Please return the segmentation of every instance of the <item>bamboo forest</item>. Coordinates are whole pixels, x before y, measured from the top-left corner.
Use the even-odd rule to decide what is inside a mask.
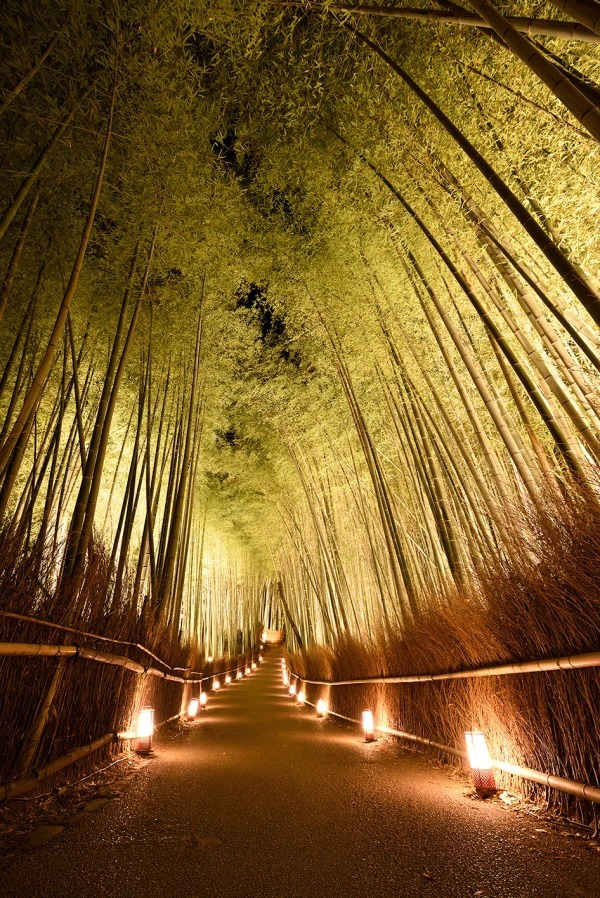
[[[47,793],[125,755],[132,758],[137,714],[151,706],[156,724],[178,717],[207,679],[222,686],[257,669],[259,651],[307,701],[353,721],[370,708],[385,751],[419,750],[428,762],[469,772],[464,735],[485,734],[499,793],[598,835],[600,728],[600,4],[593,0],[424,0],[416,7],[307,0],[5,0],[0,9],[0,784],[0,823],[18,794]],[[189,895],[264,894],[206,888]],[[473,891],[477,895],[538,895],[533,891]]]

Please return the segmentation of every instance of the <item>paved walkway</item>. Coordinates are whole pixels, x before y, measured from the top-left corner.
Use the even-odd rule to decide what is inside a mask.
[[[190,735],[161,745],[156,756],[127,792],[41,848],[24,855],[0,871],[1,898],[274,898],[392,898],[595,898],[600,895],[600,857],[577,840],[553,833],[550,827],[490,804],[467,799],[464,785],[393,743],[364,744],[358,731],[315,719],[313,709],[293,707],[280,686],[280,660],[275,650],[252,677],[210,696],[211,708]]]

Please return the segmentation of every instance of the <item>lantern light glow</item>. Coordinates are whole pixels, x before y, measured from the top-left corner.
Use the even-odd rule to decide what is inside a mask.
[[[188,718],[192,719],[196,717],[198,711],[199,705],[199,698],[194,698],[190,700],[187,714]]]
[[[251,662],[251,666],[252,670],[255,670],[257,667],[257,665],[255,661],[254,660]]]
[[[366,742],[370,742],[375,741],[375,734],[373,714],[371,710],[364,710],[362,716],[363,729]]]
[[[259,654],[258,659],[259,663],[261,663],[263,662],[263,658],[262,654]]]
[[[289,676],[287,670],[284,669],[283,674],[283,682],[284,686],[288,686],[289,684]]]
[[[326,717],[328,712],[327,704],[325,700],[321,698],[318,700],[316,709],[317,717],[322,718]]]
[[[241,680],[243,676],[242,671],[240,670],[238,670],[236,677],[237,680]]]
[[[289,695],[293,698],[296,694],[296,685],[292,683],[289,687]]]
[[[471,731],[465,733],[468,756],[473,778],[473,782],[475,790],[480,793],[488,793],[496,791],[496,787],[491,760],[485,736],[481,731]]]
[[[245,672],[246,676],[249,676],[251,672],[251,671],[250,667],[246,667]]]
[[[218,690],[220,687],[220,682],[218,678],[214,678],[212,686],[213,690]]]
[[[154,710],[149,707],[145,707],[140,710],[138,719],[137,732],[137,737],[136,750],[142,752],[150,752],[152,745],[152,737],[154,729]]]
[[[306,699],[306,696],[304,690],[300,690],[297,695],[297,700],[299,705],[303,705]]]
[[[228,674],[226,674],[225,679],[225,685],[229,685],[231,682],[231,676]]]
[[[205,692],[201,692],[199,702],[201,710],[203,710],[206,708],[207,700],[207,695]]]

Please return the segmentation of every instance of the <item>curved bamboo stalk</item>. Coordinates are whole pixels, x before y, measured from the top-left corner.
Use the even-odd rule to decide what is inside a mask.
[[[432,99],[380,46],[354,27],[341,23],[349,32],[373,51],[394,71],[400,76],[412,92],[417,96],[470,159],[514,215],[525,230],[563,280],[582,303],[594,321],[600,326],[600,297],[587,282],[583,281],[576,268],[557,245],[549,240],[543,227],[534,219],[525,207],[491,165]]]

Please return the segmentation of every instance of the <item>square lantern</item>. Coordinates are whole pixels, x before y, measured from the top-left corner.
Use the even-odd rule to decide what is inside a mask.
[[[304,704],[306,700],[306,696],[304,690],[300,690],[297,695],[297,701],[299,705],[303,705]]]
[[[372,711],[367,709],[363,711],[362,718],[362,722],[365,739],[366,742],[371,742],[375,741],[375,735],[374,720]]]
[[[473,784],[476,791],[480,794],[488,794],[496,791],[496,785],[489,752],[485,736],[481,731],[471,731],[465,733],[468,756],[473,778]]]
[[[189,719],[194,719],[197,714],[199,706],[199,698],[192,698],[189,703],[187,715]]]
[[[201,711],[206,709],[207,701],[207,696],[206,692],[201,692],[199,700],[200,707]]]
[[[213,679],[212,688],[215,691],[219,689],[220,687],[220,682],[218,678]]]
[[[296,686],[293,682],[289,687],[289,693],[290,697],[292,697],[296,696]]]
[[[135,750],[138,752],[150,752],[152,748],[152,740],[154,728],[154,710],[149,707],[143,707],[139,713],[136,735],[136,743]]]
[[[225,679],[225,685],[229,685],[231,682],[231,678],[230,674],[226,674]]]
[[[319,718],[323,718],[327,716],[328,711],[327,704],[325,700],[321,698],[318,700],[316,710],[316,716]]]

